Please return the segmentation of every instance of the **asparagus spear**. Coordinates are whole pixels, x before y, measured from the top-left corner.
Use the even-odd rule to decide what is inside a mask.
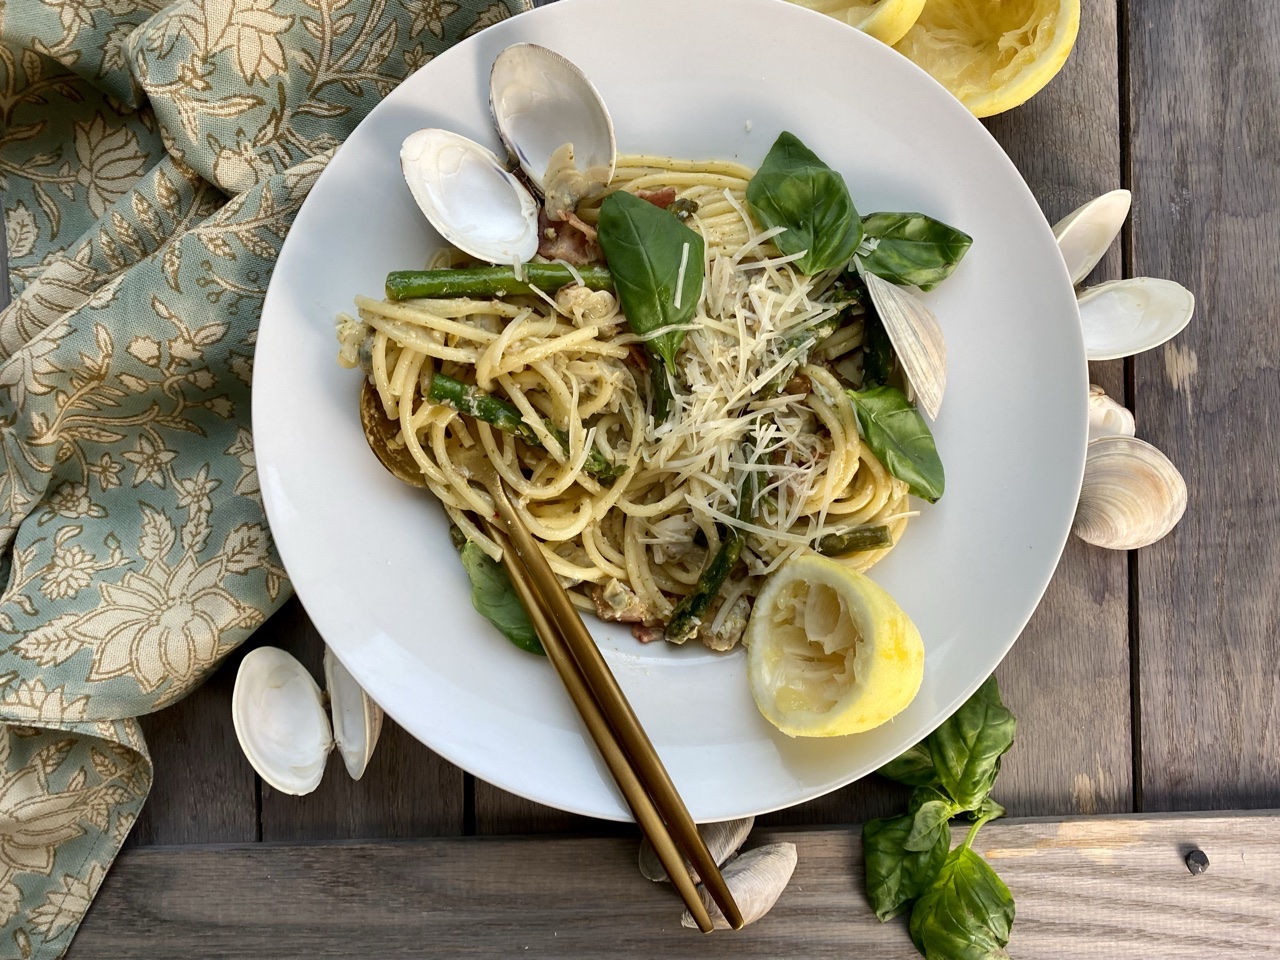
[[[728,527],[720,547],[700,576],[693,592],[682,598],[676,606],[664,632],[665,640],[675,643],[683,643],[696,636],[699,626],[741,554],[745,541],[745,533],[737,527]],[[740,492],[737,517],[741,521],[750,521],[754,515],[755,479],[752,474],[744,483]]]
[[[512,433],[531,446],[544,448],[543,443],[531,426],[524,421],[518,407],[478,388],[439,373],[433,376],[427,396],[432,402],[448,405],[464,414],[488,423],[505,432]],[[599,450],[592,448],[584,465],[584,470],[605,485],[611,484],[626,471],[626,465],[612,465]],[[565,452],[569,447],[568,435],[548,421],[543,423]]]
[[[502,266],[418,271],[394,271],[388,274],[385,287],[387,297],[391,300],[477,296],[499,296],[517,293],[529,293],[534,286],[543,291],[554,291],[577,281],[569,269],[560,263],[540,264],[528,263],[522,267],[523,280],[517,279],[513,267]],[[584,285],[591,290],[611,290],[614,285],[609,270],[602,266],[584,266],[577,269]]]
[[[817,552],[825,556],[837,557],[859,552],[888,547],[894,544],[888,525],[863,525],[841,533],[829,534],[820,538],[816,546]]]

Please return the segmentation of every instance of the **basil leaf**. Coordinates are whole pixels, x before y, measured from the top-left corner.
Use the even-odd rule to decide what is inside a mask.
[[[928,850],[935,846],[939,835],[944,828],[949,829],[949,820],[961,811],[946,795],[933,788],[922,788],[916,790],[912,797],[909,808],[913,819],[911,830],[903,845],[907,851],[921,851]]]
[[[842,176],[830,168],[791,133],[785,131],[780,134],[747,187],[746,198],[754,215],[766,229],[781,226],[787,229],[774,238],[774,243],[786,255],[807,251],[794,264],[805,275],[813,275],[849,262],[864,236],[862,224]]]
[[[948,855],[933,881],[916,902],[912,910],[909,928],[913,940],[927,960],[983,960],[1006,956],[1003,949],[1007,944],[1015,913],[1014,902],[1009,890],[989,865],[965,844]]]
[[[946,224],[919,213],[876,213],[865,217],[862,222],[864,237],[878,241],[873,252],[862,258],[863,268],[897,285],[914,285],[925,291],[933,289],[953,272],[972,244],[970,236]]]
[[[934,785],[939,782],[933,762],[932,755],[927,742],[923,741],[910,748],[900,756],[881,767],[877,772],[884,777],[912,786],[921,787]]]
[[[951,797],[963,810],[978,809],[986,801],[999,769],[1000,758],[1012,745],[1016,730],[1015,717],[1002,705],[996,679],[992,676],[947,720],[927,738],[940,782]]]
[[[471,600],[476,610],[487,619],[514,645],[530,653],[545,654],[531,622],[512,586],[506,571],[501,564],[493,560],[475,543],[467,542],[461,549],[462,562],[471,582]]]
[[[945,475],[932,435],[922,416],[909,404],[901,391],[890,386],[880,386],[862,391],[846,391],[854,405],[858,423],[864,439],[872,451],[891,474],[906,483],[911,493],[935,503],[944,493]]]
[[[607,259],[617,293],[630,328],[675,372],[675,356],[685,336],[685,330],[672,330],[648,339],[650,333],[670,326],[687,324],[694,316],[704,280],[704,243],[701,236],[681,222],[675,215],[622,190],[606,197],[600,208],[598,239]],[[681,282],[681,263],[686,268]]]
[[[926,889],[946,858],[950,843],[950,826],[944,822],[934,846],[927,850],[912,852],[903,846],[912,829],[913,817],[909,814],[900,817],[868,821],[863,827],[863,849],[868,898],[879,920],[886,921],[904,912],[906,906]]]

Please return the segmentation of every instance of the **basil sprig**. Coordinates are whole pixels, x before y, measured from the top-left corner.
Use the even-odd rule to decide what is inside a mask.
[[[694,316],[704,280],[704,242],[702,237],[669,212],[624,191],[617,191],[601,203],[597,237],[604,252],[622,308],[632,331],[675,372],[675,357],[686,335],[683,328],[649,336],[663,328],[687,325]],[[680,276],[682,261],[684,265],[683,281]]]
[[[880,769],[880,774],[915,787],[906,815],[867,822],[862,831],[868,900],[882,922],[911,908],[910,932],[920,952],[930,960],[980,960],[1002,956],[1014,918],[1014,899],[993,869],[971,848],[978,829],[986,822],[1004,814],[1004,809],[989,796],[1003,755],[1012,744],[1017,725],[1012,715],[1001,703],[996,679],[992,677],[952,716],[922,742]],[[975,821],[961,846],[950,852],[950,819],[965,812]]]
[[[536,632],[511,583],[507,573],[500,563],[493,560],[475,543],[468,541],[461,547],[461,558],[471,583],[471,601],[476,610],[487,619],[514,645],[530,653],[545,654]]]
[[[925,291],[933,289],[952,273],[973,243],[970,236],[946,224],[919,213],[882,213],[870,214],[861,222],[865,239],[875,241],[874,250],[861,258],[863,268],[890,282],[899,285],[914,285]]]
[[[746,188],[746,199],[757,220],[767,228],[781,226],[787,229],[773,239],[775,244],[786,256],[805,251],[794,263],[802,274],[813,275],[849,262],[863,238],[863,226],[843,177],[828,166],[791,133],[785,131],[780,134]]]
[[[944,470],[936,449],[935,441],[924,419],[910,404],[903,393],[895,387],[878,386],[864,391],[846,391],[853,404],[863,438],[875,455],[892,475],[907,484],[910,492],[930,502],[935,502],[943,495],[945,484]]]

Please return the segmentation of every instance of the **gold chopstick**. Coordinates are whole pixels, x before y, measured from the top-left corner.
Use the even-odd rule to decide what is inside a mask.
[[[702,882],[732,928],[741,929],[744,919],[716,864],[654,748],[568,596],[498,481],[487,485],[520,565],[510,564],[513,583],[519,579],[521,566],[531,582],[520,588],[537,596],[522,597],[534,620],[533,609],[537,608],[549,632],[557,635],[551,644],[565,648],[578,670],[571,672],[580,682],[565,680],[565,685],[578,705],[574,690],[581,685],[603,715],[604,725],[630,761],[629,768],[643,785],[646,796],[656,810],[675,843],[698,872]],[[674,873],[663,859],[664,868],[675,882],[681,873],[688,877],[681,863]],[[701,930],[708,931],[689,899],[684,897]],[[650,839],[661,857],[660,847],[651,834]],[[602,745],[601,753],[609,761],[606,750]]]
[[[548,617],[525,570],[513,564],[508,566],[511,582],[528,613],[550,662],[558,674],[643,833],[653,846],[661,862],[701,930],[709,933],[713,928],[712,922],[681,857],[658,812],[625,755],[557,629]],[[514,552],[507,537],[493,526],[489,532],[504,550]]]

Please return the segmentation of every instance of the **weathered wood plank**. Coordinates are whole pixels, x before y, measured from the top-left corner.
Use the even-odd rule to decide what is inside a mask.
[[[305,798],[283,795],[264,783],[261,787],[261,838],[266,841],[293,841],[460,835],[463,828],[463,772],[439,757],[388,718],[369,767],[360,781],[351,781],[336,750],[330,757],[321,787]],[[278,645],[297,656],[311,671],[323,688],[323,643],[298,601],[291,601],[272,622],[275,629],[259,631],[253,642]]]
[[[1142,795],[1146,809],[1257,807],[1280,804],[1280,660],[1275,653],[1280,621],[1280,503],[1275,490],[1280,456],[1280,312],[1276,305],[1276,265],[1280,260],[1280,148],[1280,5],[1268,0],[1130,0],[1135,213],[1132,257],[1135,273],[1178,280],[1197,295],[1197,316],[1177,339],[1135,360],[1138,434],[1164,450],[1185,475],[1191,500],[1181,525],[1165,540],[1138,553],[1141,638]]]
[[[1036,614],[998,672],[1005,701],[1019,718],[1018,741],[1003,767],[998,788],[1000,800],[1016,815],[1125,812],[1132,809],[1132,768],[1128,606],[1128,568],[1125,555],[1094,549],[1073,538]],[[988,126],[1021,171],[1052,223],[1091,197],[1121,186],[1121,146],[1119,138],[1119,73],[1116,0],[1084,0],[1078,42],[1062,73],[1028,103],[989,121]],[[1123,364],[1113,362],[1091,365],[1091,378],[1124,403]],[[1118,244],[1101,263],[1090,282],[1118,278],[1122,272]]]
[[[343,957],[353,956],[702,957],[916,958],[903,921],[879,925],[864,900],[858,828],[756,832],[748,845],[779,839],[797,843],[800,859],[793,881],[769,916],[741,933],[703,936],[679,926],[680,903],[669,886],[645,882],[635,869],[635,839],[469,839],[306,846],[251,845],[206,849],[136,849],[119,858],[86,919],[68,958]],[[999,822],[984,827],[976,845],[1003,876],[1016,897],[1018,917],[1009,949],[1014,956],[1060,958],[1257,957],[1280,949],[1280,816],[1133,817]],[[1182,859],[1193,846],[1208,853],[1209,871],[1192,877]]]
[[[256,839],[258,824],[256,776],[238,746],[231,719],[230,704],[235,672],[244,653],[237,650],[201,688],[171,707],[140,719],[154,765],[155,777],[151,793],[127,841],[128,845],[185,844],[252,841]],[[274,620],[263,627],[270,629]]]

